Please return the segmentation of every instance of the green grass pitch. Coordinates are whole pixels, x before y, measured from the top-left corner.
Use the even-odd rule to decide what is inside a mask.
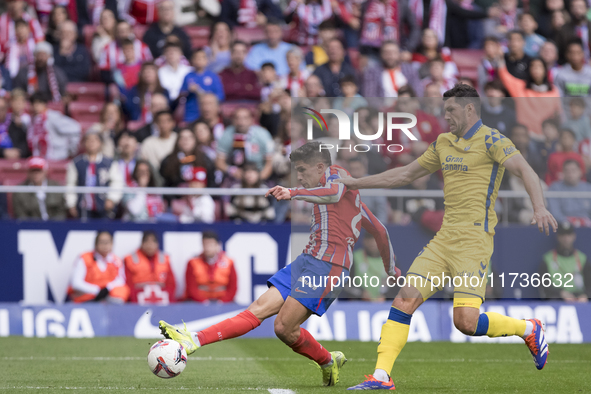
[[[346,388],[363,380],[363,375],[372,373],[376,355],[376,343],[348,342],[321,342],[328,350],[343,350],[349,361],[342,370],[340,384],[330,388],[321,387],[320,371],[306,359],[294,353],[277,339],[236,339],[204,347],[191,356],[183,374],[176,378],[166,380],[155,377],[148,369],[145,359],[149,346],[155,341],[124,338],[69,339],[28,339],[20,337],[0,338],[0,362],[2,373],[0,380],[0,393],[39,392],[48,393],[101,392],[116,393],[184,391],[210,393],[258,392],[265,393],[326,393],[343,392]],[[525,345],[503,344],[436,343],[408,343],[394,366],[393,377],[399,393],[591,393],[591,345],[551,344],[549,360],[543,371],[537,371]]]

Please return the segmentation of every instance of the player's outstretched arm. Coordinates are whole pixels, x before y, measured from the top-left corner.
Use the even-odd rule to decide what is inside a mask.
[[[390,275],[396,277],[401,276],[401,272],[395,263],[395,258],[390,238],[387,229],[362,201],[361,205],[362,219],[362,228],[369,232],[376,240],[385,271]]]
[[[557,229],[557,221],[549,211],[545,208],[543,193],[538,176],[521,154],[516,154],[505,161],[503,165],[510,173],[522,179],[523,182],[532,202],[534,211],[533,218],[531,224],[537,224],[539,231],[549,235],[551,226],[555,233]]]
[[[388,170],[379,174],[378,174],[356,179],[351,177],[340,178],[334,181],[345,184],[349,188],[354,190],[357,189],[386,188],[394,188],[404,186],[415,180],[431,173],[431,172],[423,167],[415,160],[408,165]]]

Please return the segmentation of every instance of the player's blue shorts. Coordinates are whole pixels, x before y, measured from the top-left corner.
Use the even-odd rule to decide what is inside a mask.
[[[318,316],[322,316],[341,292],[343,283],[343,277],[349,277],[349,271],[344,267],[332,264],[315,258],[307,254],[301,254],[289,265],[280,270],[267,281],[268,287],[275,286],[280,292],[284,300],[289,296],[296,299],[305,307]],[[331,277],[335,277],[332,281],[333,287],[331,283]],[[338,276],[339,282],[336,281]]]

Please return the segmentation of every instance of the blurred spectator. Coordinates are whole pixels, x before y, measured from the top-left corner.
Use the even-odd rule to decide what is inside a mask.
[[[544,62],[539,58],[534,58],[530,60],[527,69],[527,75],[525,80],[519,79],[511,74],[506,66],[502,57],[499,57],[498,62],[499,66],[498,70],[499,76],[504,86],[512,97],[515,105],[518,122],[528,126],[533,135],[539,140],[543,138],[542,135],[541,125],[543,120],[549,118],[559,116],[561,112],[561,103],[558,88],[551,83],[548,79],[548,71]],[[539,115],[543,113],[543,117]]]
[[[427,85],[432,84],[439,86],[440,92],[442,96],[446,91],[452,88],[456,83],[456,78],[449,78],[445,77],[444,73],[445,63],[442,58],[436,58],[428,61],[428,76],[421,81],[424,90]]]
[[[252,114],[250,110],[245,108],[239,108],[234,112],[233,119],[233,125],[227,128],[218,142],[217,149],[218,153],[215,164],[217,168],[237,181],[242,181],[242,171],[241,167],[247,162],[254,162],[260,172],[260,178],[263,182],[268,179],[272,172],[272,157],[274,150],[274,145],[272,137],[268,131],[261,127],[254,124]]]
[[[3,47],[7,44],[15,41],[15,21],[22,19],[29,24],[30,33],[35,41],[36,42],[41,42],[46,38],[42,28],[37,19],[33,18],[29,14],[25,12],[26,2],[23,0],[12,0],[6,2],[6,12],[0,15],[0,47]]]
[[[174,150],[177,138],[177,134],[174,130],[175,126],[175,122],[171,113],[165,110],[157,113],[155,116],[154,122],[158,129],[158,135],[149,136],[143,141],[140,152],[140,158],[148,161],[155,171],[159,170],[162,160]]]
[[[591,199],[575,198],[549,198],[548,201],[549,210],[554,216],[558,222],[570,221],[573,225],[580,226],[591,227]],[[582,179],[584,166],[577,160],[568,159],[564,161],[562,168],[562,179],[555,182],[549,187],[549,191],[558,191],[571,193],[574,192],[591,192],[591,184]]]
[[[422,90],[418,75],[415,69],[408,63],[402,61],[399,46],[395,41],[386,41],[382,44],[381,53],[381,64],[376,64],[376,66],[369,66],[365,68],[362,74],[361,95],[368,98],[381,97],[397,97],[399,88],[407,85],[415,89]]]
[[[101,79],[105,82],[109,82],[113,79],[111,74],[115,69],[126,61],[122,46],[124,40],[132,40],[135,54],[135,60],[144,62],[151,61],[153,58],[150,48],[143,42],[136,38],[129,23],[124,20],[117,21],[115,40],[110,41],[100,52],[100,57],[98,63],[101,73]]]
[[[70,193],[66,194],[66,203],[71,217],[98,218],[113,217],[115,208],[122,197],[121,191],[115,190],[123,186],[123,180],[117,164],[111,159],[103,156],[101,152],[102,146],[102,136],[97,133],[86,133],[82,141],[84,153],[77,156],[68,164],[67,175],[67,186],[108,186],[115,189],[105,194],[82,194]]]
[[[46,41],[55,46],[59,43],[59,28],[62,24],[70,19],[69,13],[65,6],[59,5],[54,6],[49,15],[49,19],[48,26],[45,37]]]
[[[503,55],[502,48],[499,41],[496,37],[489,36],[484,39],[484,55],[478,65],[478,84],[479,88],[484,90],[484,87],[487,83],[492,82],[498,78],[498,74],[497,70],[498,66],[497,61],[499,57]]]
[[[265,25],[269,19],[275,19],[279,20],[283,18],[281,10],[274,0],[255,0],[251,1],[233,0],[226,0],[221,3],[221,9],[220,20],[226,23],[231,28],[238,26],[252,28]]]
[[[112,102],[109,102],[104,105],[101,111],[99,122],[92,125],[87,132],[97,133],[101,135],[103,143],[102,146],[102,154],[109,158],[113,158],[115,155],[115,140],[123,130],[125,126],[122,116],[121,110],[117,104]]]
[[[290,96],[288,92],[283,87],[281,82],[277,76],[273,63],[267,63],[262,66],[260,74],[261,92],[261,102],[258,107],[261,113],[259,121],[261,126],[265,128],[270,132],[272,136],[276,135],[280,126],[282,109],[280,102],[283,96]],[[290,105],[288,111],[292,110]]]
[[[424,78],[428,76],[429,72],[428,66],[430,61],[440,57],[444,62],[445,67],[443,73],[444,77],[450,79],[457,78],[459,72],[456,64],[453,62],[449,48],[439,46],[437,34],[433,29],[425,29],[422,33],[421,42],[416,52],[412,54],[412,65],[419,70],[419,74],[420,78]]]
[[[514,30],[507,33],[508,45],[508,51],[504,56],[507,71],[514,77],[525,81],[528,77],[529,73],[528,69],[531,59],[524,51],[525,43],[524,33],[518,30]]]
[[[265,196],[245,195],[237,195],[231,197],[225,206],[225,212],[230,219],[237,223],[263,223],[273,221],[275,217],[275,211],[269,199]],[[242,181],[232,186],[234,188],[244,189],[255,188],[262,188],[267,187],[261,183],[260,173],[255,163],[245,163],[242,168]]]
[[[537,153],[541,158],[543,162],[547,163],[550,155],[558,150],[560,133],[559,132],[559,127],[557,121],[553,119],[548,119],[542,122],[542,130],[544,138],[543,140],[537,143]],[[541,179],[546,179],[546,171]]]
[[[393,288],[386,285],[386,280],[388,275],[384,270],[379,248],[375,239],[372,234],[368,232],[364,232],[361,243],[362,247],[353,252],[353,267],[351,278],[352,283],[355,277],[366,277],[371,279],[363,281],[360,287],[355,286],[350,289],[356,297],[364,301],[383,302],[386,296],[386,290],[389,294]],[[378,285],[374,286],[369,284],[374,277],[379,279]],[[363,287],[364,282],[369,286]],[[388,295],[390,299],[393,296]]]
[[[180,94],[186,98],[184,121],[189,122],[197,120],[200,116],[199,97],[208,92],[214,93],[218,97],[219,101],[225,100],[224,86],[217,74],[207,69],[207,53],[201,48],[194,51],[191,58],[191,62],[193,67],[193,71],[189,72],[184,78],[180,87]]]
[[[381,46],[386,41],[394,41],[399,42],[401,47],[404,51],[413,52],[420,42],[421,31],[418,25],[415,17],[412,13],[406,0],[370,0],[363,3],[361,7],[360,25],[359,32],[359,48],[361,53],[378,57]]]
[[[232,41],[232,33],[228,24],[222,21],[217,21],[211,28],[211,35],[209,41],[209,45],[204,48],[208,58],[208,64],[207,69],[215,73],[219,73],[231,64],[231,53],[230,49]]]
[[[152,122],[151,102],[152,96],[157,93],[163,95],[169,100],[169,92],[161,86],[158,76],[158,70],[153,62],[145,62],[142,65],[138,84],[130,89],[122,91],[122,107],[129,120],[141,120],[147,123]]]
[[[58,103],[64,94],[68,80],[66,75],[62,69],[53,65],[53,48],[48,42],[41,42],[36,45],[34,52],[34,63],[22,67],[13,81],[14,87],[22,89],[31,94],[38,91],[53,99],[51,100]]]
[[[444,206],[444,202],[443,198],[414,197],[406,197],[404,198],[390,198],[390,205],[394,211],[393,214],[394,223],[405,225],[412,221],[418,223],[425,229],[433,233],[438,232],[443,222]],[[419,191],[426,190],[440,190],[441,186],[437,180],[436,176],[428,175],[417,179],[410,184],[407,188],[411,190]]]
[[[306,80],[304,85],[305,91],[305,97],[311,98],[315,98],[322,97],[326,96],[326,93],[322,84],[322,82],[319,77],[313,74]]]
[[[543,36],[548,39],[553,39],[552,22],[552,15],[556,12],[564,12],[564,0],[544,0],[544,2],[539,13],[535,13],[537,22],[539,27],[538,32]]]
[[[225,130],[225,126],[222,118],[220,114],[220,107],[218,97],[212,93],[204,93],[199,99],[201,114],[199,121],[206,123],[210,130],[215,141],[219,141]]]
[[[540,50],[539,55],[546,65],[549,74],[548,77],[550,82],[554,82],[556,75],[560,69],[558,63],[558,49],[556,44],[550,41],[545,41]]]
[[[159,132],[158,133],[158,128],[154,120],[156,114],[162,111],[170,111],[169,103],[168,98],[164,95],[160,93],[156,93],[151,96],[150,106],[150,110],[152,121],[146,124],[134,132],[136,138],[140,144],[147,138],[151,136],[157,136]]]
[[[302,64],[303,56],[302,50],[298,47],[294,47],[287,52],[286,56],[289,69],[289,73],[281,78],[281,84],[283,89],[289,90],[291,97],[305,97],[304,83],[310,75],[310,72],[306,69],[301,70],[300,65]]]
[[[523,31],[525,38],[525,45],[524,50],[525,54],[531,57],[537,57],[543,44],[544,44],[545,40],[543,37],[535,33],[538,28],[538,25],[533,15],[529,13],[523,13],[518,16],[519,28]]]
[[[213,171],[214,167],[213,163],[203,151],[198,143],[196,134],[190,128],[186,128],[179,131],[175,148],[169,155],[165,157],[160,166],[160,175],[164,178],[164,187],[178,187],[181,183],[188,182],[192,176],[192,171],[194,167],[199,167],[205,169],[208,181],[213,182]]]
[[[157,7],[159,0],[127,0],[122,4],[118,4],[118,8],[120,15],[120,19],[124,19],[130,22],[130,24],[134,26],[138,25],[148,25],[159,19],[159,7]]]
[[[13,117],[13,114],[8,112],[8,101],[4,98],[0,97],[0,158],[7,159],[16,159],[28,157],[30,153],[27,141],[27,133],[25,128],[18,118],[19,117]]]
[[[58,160],[64,160],[75,155],[78,150],[78,144],[80,140],[81,128],[79,123],[73,119],[68,117],[57,111],[51,110],[47,108],[47,99],[43,93],[37,92],[31,96],[32,120],[27,133],[27,137],[29,148],[33,156],[39,156],[51,161]]]
[[[26,67],[30,64],[34,64],[34,54],[36,43],[34,39],[30,34],[29,24],[23,20],[20,19],[14,22],[15,28],[15,41],[7,42],[4,46],[0,47],[0,58],[4,57],[4,64],[9,74],[10,78],[15,78],[19,72],[21,68]]]
[[[570,0],[570,15],[572,20],[564,25],[560,30],[556,38],[556,42],[559,49],[559,62],[562,64],[569,60],[568,59],[569,44],[574,38],[578,38],[582,40],[583,56],[585,60],[589,60],[589,36],[591,33],[591,24],[587,16],[588,8],[585,0]]]
[[[540,287],[541,292],[541,296],[547,299],[560,299],[570,302],[588,302],[591,291],[591,264],[588,263],[586,255],[582,252],[574,247],[576,239],[576,234],[573,227],[570,223],[566,222],[560,224],[558,229],[556,238],[557,242],[556,248],[544,254],[539,270],[540,277],[551,275],[552,286],[548,287]]]
[[[142,305],[151,304],[166,305],[175,301],[176,282],[170,264],[169,256],[159,250],[159,242],[155,232],[149,230],[143,232],[141,244],[139,248],[133,253],[124,258],[126,282],[130,292],[129,302]]]
[[[510,137],[509,133],[516,122],[516,115],[515,111],[510,104],[512,104],[511,99],[506,99],[506,94],[502,83],[497,79],[486,83],[483,89],[486,97],[481,100],[481,117],[484,124],[496,129],[501,133]]]
[[[328,43],[328,62],[317,68],[314,73],[321,81],[324,88],[325,94],[328,97],[337,97],[342,95],[339,82],[344,76],[355,76],[357,71],[348,63],[343,61],[345,53],[344,50],[343,45],[339,39],[335,38]]]
[[[313,45],[317,44],[319,35],[318,30],[319,26],[322,22],[331,18],[333,14],[331,0],[309,0],[307,1],[291,1],[288,6],[283,12],[288,23],[294,27],[291,30],[291,41],[303,46],[306,45]]]
[[[498,18],[502,12],[498,6],[491,6],[485,11],[476,6],[470,1],[446,0],[445,5],[441,4],[434,11],[435,15],[434,22],[441,30],[445,29],[445,38],[444,45],[451,48],[465,48],[477,46],[479,42],[474,40],[474,30],[482,30],[483,28],[478,29],[479,24],[472,23],[481,19],[488,18]],[[445,8],[441,9],[444,5]]]
[[[215,143],[212,131],[208,124],[203,120],[205,119],[201,119],[194,123],[193,127],[193,131],[196,137],[197,143],[203,153],[210,159],[212,163],[215,163],[216,156]]]
[[[575,38],[568,43],[565,49],[566,53],[566,59],[568,63],[563,65],[556,74],[555,83],[559,90],[561,96],[571,97],[578,96],[591,96],[591,66],[586,64],[583,47],[583,43],[580,38]]]
[[[107,231],[99,231],[96,237],[94,250],[83,254],[77,259],[74,265],[69,292],[70,299],[77,303],[93,301],[97,302],[101,301],[105,301],[113,303],[123,303],[127,301],[130,291],[126,284],[124,265],[120,259],[112,253],[113,241],[112,234]]]
[[[354,76],[349,75],[342,78],[339,82],[343,97],[339,97],[334,100],[332,104],[334,108],[345,112],[347,115],[352,117],[354,112],[359,108],[365,107],[369,106],[367,100],[358,93],[358,87]]]
[[[518,123],[513,126],[510,133],[510,137],[515,146],[526,160],[539,177],[544,177],[546,170],[546,163],[543,158],[538,153],[535,142],[530,140],[530,133],[528,130],[527,126]]]
[[[568,160],[575,160],[579,165],[580,170],[585,168],[583,159],[574,149],[576,145],[576,138],[574,133],[571,129],[561,128],[557,151],[549,155],[548,160],[548,171],[546,177],[546,182],[550,187],[553,182],[562,179],[562,174],[563,164]],[[580,178],[585,179],[582,175]]]
[[[62,220],[66,218],[66,209],[64,197],[63,193],[48,193],[40,191],[35,193],[17,193],[13,194],[12,201],[14,216],[17,219],[37,219],[45,221],[50,220]],[[59,182],[47,179],[47,163],[45,159],[38,157],[33,157],[28,160],[27,180],[21,185],[30,186],[59,186]]]
[[[276,21],[268,21],[265,27],[266,41],[253,45],[247,55],[244,63],[247,68],[254,71],[259,71],[262,65],[269,62],[274,63],[277,73],[281,77],[288,74],[289,70],[286,58],[287,52],[294,46],[282,41],[283,32],[280,24]],[[300,66],[304,68],[304,62]]]
[[[385,196],[363,196],[362,200],[373,214],[383,223],[388,223],[388,217],[390,209],[388,201]],[[361,178],[369,175],[367,168],[367,163],[364,156],[359,155],[349,159],[345,168],[347,169],[353,178]]]
[[[0,64],[0,97],[6,97],[8,93],[12,90],[12,81],[10,75],[8,71],[4,66]]]
[[[519,223],[525,225],[530,225],[532,219],[533,205],[530,198],[526,197],[527,198],[515,198],[504,200],[502,204],[508,204],[509,207],[508,212],[509,217],[508,218],[510,223]],[[509,173],[508,180],[508,186],[511,191],[526,192],[526,189],[522,179]],[[547,191],[548,187],[544,181],[540,179],[541,188],[545,192]],[[545,169],[542,175],[537,174],[541,176],[545,175]]]
[[[312,69],[321,65],[328,61],[327,50],[328,52],[328,44],[332,39],[337,37],[337,31],[334,22],[330,20],[324,20],[318,27],[318,41],[315,45],[311,46],[305,57],[306,64]]]
[[[591,123],[589,117],[586,113],[586,104],[585,99],[579,97],[575,97],[570,99],[568,104],[569,108],[567,121],[562,127],[570,129],[574,132],[577,141],[581,141],[588,138],[591,138]]]
[[[197,223],[195,222],[212,223],[215,221],[215,203],[211,196],[204,194],[192,194],[183,196],[183,198],[178,200],[173,200],[171,204],[173,213],[177,215],[181,223]],[[206,168],[191,166],[189,170],[183,175],[185,180],[187,181],[186,186],[190,189],[202,189],[206,187],[208,180]]]
[[[110,43],[115,41],[117,21],[114,13],[109,9],[104,9],[100,14],[100,21],[96,28],[96,31],[91,44],[91,49],[94,61],[98,64],[103,54],[103,51]]]
[[[158,70],[159,81],[161,82],[162,87],[168,91],[170,96],[170,100],[174,101],[178,98],[186,75],[190,73],[192,69],[189,65],[185,65],[181,63],[182,49],[179,45],[173,44],[166,44],[164,50],[165,63]]]
[[[124,62],[118,65],[116,70],[113,70],[113,81],[118,86],[121,91],[126,91],[136,86],[139,81],[143,62],[140,58],[136,57],[134,42],[128,39],[124,39],[121,44],[122,51],[124,56]]]
[[[148,29],[143,37],[143,41],[148,44],[152,55],[156,58],[162,55],[166,39],[170,35],[177,36],[180,40],[184,56],[189,58],[191,51],[191,44],[188,36],[183,29],[175,25],[174,4],[172,0],[166,0],[158,3],[158,11],[159,17],[157,22],[153,23]]]
[[[494,36],[500,40],[504,39],[507,33],[518,28],[517,18],[518,14],[517,6],[518,0],[500,0],[499,3],[500,13],[488,19],[484,22],[484,34],[487,36]]]
[[[77,45],[78,33],[76,24],[71,21],[66,21],[59,26],[59,42],[55,47],[55,65],[65,72],[68,82],[85,82],[89,80],[91,68],[91,61],[90,54],[84,45]]]
[[[117,153],[115,159],[121,172],[122,178],[126,186],[130,186],[134,183],[133,175],[136,164],[136,162],[138,151],[138,142],[134,134],[125,131],[119,135],[117,142]]]
[[[31,124],[31,117],[27,111],[28,101],[27,95],[24,90],[18,88],[11,91],[10,98],[10,107],[13,121],[18,125],[28,130]]]
[[[142,192],[136,192],[132,193],[127,193],[123,196],[122,203],[124,211],[123,220],[138,222],[153,221],[160,218],[165,211],[165,203],[163,197],[159,195]],[[132,175],[132,180],[131,187],[137,187],[148,188],[156,186],[155,175],[151,166],[146,160],[138,160],[135,164]]]
[[[219,74],[224,90],[225,97],[227,101],[240,100],[260,100],[260,89],[257,76],[255,72],[246,68],[244,63],[247,52],[247,45],[241,41],[234,41],[231,48],[231,61],[230,66],[225,69]]]

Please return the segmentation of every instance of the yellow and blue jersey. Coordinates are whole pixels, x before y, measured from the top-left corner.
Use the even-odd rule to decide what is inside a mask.
[[[497,219],[494,208],[499,188],[504,172],[503,163],[509,158],[519,153],[512,142],[498,131],[482,124],[480,119],[464,136],[459,138],[451,133],[443,133],[431,144],[423,155],[417,159],[419,164],[432,173],[441,169],[443,174],[444,185],[445,212],[442,229],[454,227],[473,228],[482,228],[486,233],[494,234],[494,228],[497,223]]]

